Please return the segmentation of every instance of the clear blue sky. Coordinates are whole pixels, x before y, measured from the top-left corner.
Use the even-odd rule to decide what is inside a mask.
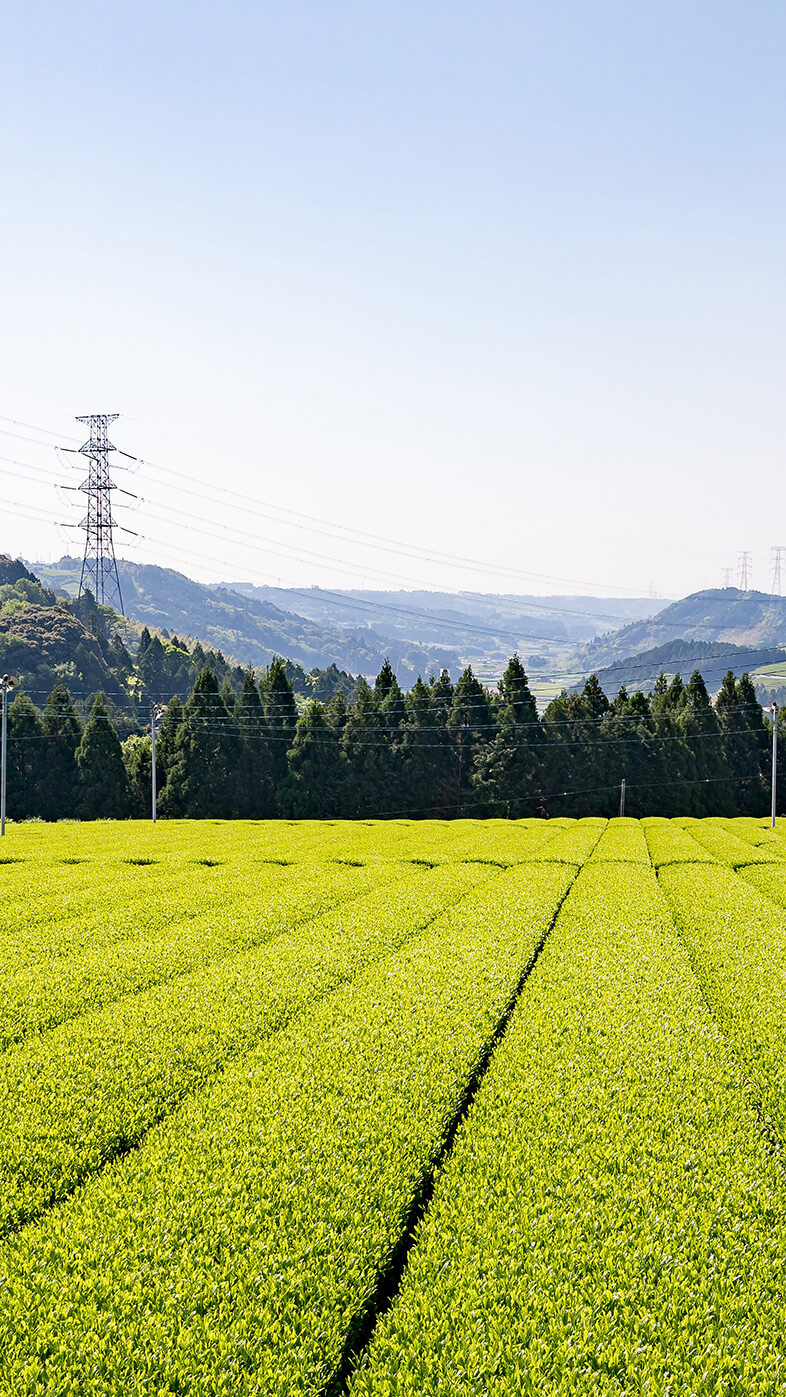
[[[413,544],[541,575],[539,582],[384,553],[183,495],[193,516],[188,534],[151,510],[175,505],[174,477],[152,474],[134,526],[161,542],[140,544],[138,553],[200,575],[351,585],[384,581],[491,590],[568,590],[548,576],[674,594],[714,584],[743,547],[754,553],[754,585],[767,586],[770,545],[786,541],[785,249],[786,9],[777,3],[666,2],[406,3],[51,4],[7,9],[0,48],[2,151],[0,412],[58,432],[78,434],[74,413],[118,410],[115,443],[164,467],[263,501]],[[77,507],[57,498],[48,480],[3,464],[0,496],[61,517]],[[50,558],[66,548],[49,523],[6,514],[0,548]],[[1,435],[2,454],[52,471],[52,449]],[[238,528],[274,541],[245,548]],[[305,550],[345,560],[330,567]]]

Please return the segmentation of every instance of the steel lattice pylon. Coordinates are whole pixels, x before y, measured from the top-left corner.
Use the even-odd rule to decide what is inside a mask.
[[[116,420],[119,414],[93,414],[75,419],[89,426],[90,438],[79,450],[90,459],[88,478],[78,488],[87,495],[87,513],[80,526],[85,531],[86,537],[80,580],[79,596],[89,587],[97,603],[110,605],[123,615],[123,604],[113,540],[114,521],[111,506],[111,492],[115,487],[108,472],[108,453],[116,449],[108,440],[107,430],[110,423]]]

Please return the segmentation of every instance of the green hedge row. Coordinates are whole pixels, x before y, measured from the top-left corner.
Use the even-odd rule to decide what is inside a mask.
[[[650,869],[606,864],[581,871],[458,1137],[415,1243],[398,1297],[380,1324],[350,1388],[352,1397],[519,1397],[646,1394],[650,1397],[767,1397],[786,1392],[786,1361],[781,1340],[786,1280],[786,1222],[782,1206],[783,1180],[670,920]],[[713,868],[684,876],[734,877]]]

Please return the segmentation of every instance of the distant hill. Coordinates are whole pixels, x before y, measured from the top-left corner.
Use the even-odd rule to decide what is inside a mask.
[[[455,676],[461,667],[456,648],[446,645],[421,645],[412,639],[391,640],[364,624],[339,630],[252,595],[245,595],[227,586],[212,586],[199,583],[172,569],[118,559],[118,567],[126,614],[139,622],[197,640],[224,653],[239,662],[257,667],[268,664],[274,655],[282,656],[310,670],[334,665],[353,674],[376,675],[388,656],[403,684],[410,685],[420,672],[424,677],[447,667]],[[50,586],[73,596],[78,590],[81,561],[66,556],[56,565],[33,563],[37,575]]]
[[[629,656],[612,665],[594,671],[605,693],[614,697],[622,685],[630,691],[640,689],[650,693],[659,674],[663,672],[669,677],[679,672],[686,681],[694,670],[700,670],[709,690],[714,693],[720,686],[725,674],[730,668],[739,677],[742,673],[755,671],[756,667],[776,663],[784,659],[784,652],[776,648],[766,649],[732,645],[721,642],[675,640],[658,647]],[[572,687],[577,691],[583,686],[583,682]]]
[[[665,608],[652,617],[633,622],[612,633],[598,636],[578,653],[577,665],[583,672],[598,671],[645,651],[649,651],[673,641],[710,642],[767,650],[786,644],[786,598],[758,592],[743,592],[733,587],[697,592]]]
[[[0,671],[8,672],[38,702],[42,702],[57,680],[64,680],[75,699],[102,690],[110,697],[124,691],[131,668],[131,659],[121,640],[107,620],[107,614],[88,597],[72,603],[62,602],[19,561],[0,554]]]
[[[465,660],[504,664],[514,649],[524,656],[541,655],[548,661],[560,660],[575,643],[654,613],[660,604],[651,598],[600,598],[589,596],[544,596],[461,592],[342,590],[276,588],[233,582],[232,589],[259,601],[293,610],[319,624],[345,630],[368,625],[389,641],[406,641],[429,645],[449,645],[456,648]]]
[[[221,682],[227,680],[238,694],[244,681],[244,670],[219,650],[172,635],[164,644],[147,627],[96,604],[89,592],[79,599],[68,599],[45,587],[23,563],[0,554],[0,671],[12,674],[16,687],[42,706],[57,681],[64,681],[80,713],[86,713],[92,695],[102,690],[119,731],[126,735],[145,719],[151,701],[164,702],[175,694],[185,701],[199,672],[208,664]],[[348,703],[354,701],[359,681],[333,665],[308,671],[288,659],[285,670],[302,705],[311,697],[327,702],[338,691]]]

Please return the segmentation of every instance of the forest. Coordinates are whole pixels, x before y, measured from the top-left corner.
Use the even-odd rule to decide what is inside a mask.
[[[446,670],[403,693],[387,660],[372,685],[362,679],[337,687],[326,702],[316,696],[298,704],[287,662],[277,659],[261,672],[227,673],[222,682],[209,664],[200,669],[185,700],[177,693],[157,710],[157,814],[169,818],[458,818],[609,815],[617,812],[624,779],[627,815],[763,815],[770,807],[771,726],[748,675],[726,674],[714,702],[698,669],[688,678],[659,676],[651,695],[622,688],[610,699],[592,674],[578,693],[561,692],[539,716],[522,662],[514,654],[494,692],[486,689],[468,666],[454,685]],[[8,815],[10,819],[141,818],[151,815],[151,732],[121,735],[105,696],[98,693],[84,722],[65,683],[56,682],[41,712],[27,693],[18,692],[8,707]]]

